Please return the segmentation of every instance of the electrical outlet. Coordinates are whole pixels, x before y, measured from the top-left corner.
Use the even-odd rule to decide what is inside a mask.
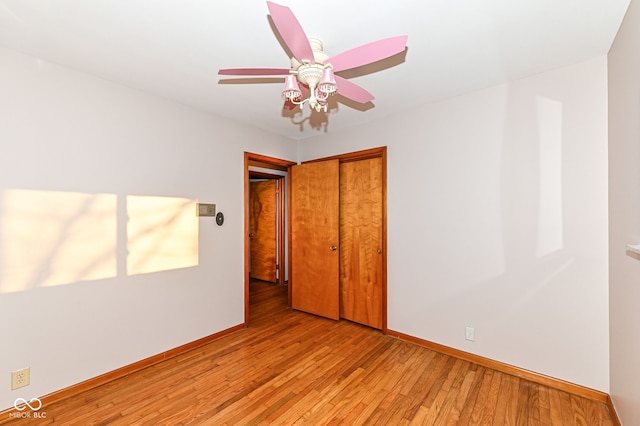
[[[466,340],[473,341],[475,341],[475,332],[474,328],[470,327],[466,327],[465,334],[465,336]]]
[[[28,367],[23,369],[11,372],[12,379],[11,384],[11,389],[13,390],[27,386],[30,384],[30,368]]]

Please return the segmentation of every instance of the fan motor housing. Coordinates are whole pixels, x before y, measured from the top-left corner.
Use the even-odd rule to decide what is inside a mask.
[[[323,64],[329,57],[329,55],[323,51],[323,43],[320,39],[314,38],[309,38],[309,43],[312,49],[314,57],[314,62],[318,64]],[[293,57],[291,59],[291,65],[292,69],[300,71],[300,67],[304,66],[309,64],[302,63]],[[303,58],[302,60],[303,62],[308,58]]]
[[[299,67],[297,71],[297,75],[298,81],[309,86],[315,87],[319,82],[322,76],[324,67],[320,65],[315,64],[311,65],[304,64]]]

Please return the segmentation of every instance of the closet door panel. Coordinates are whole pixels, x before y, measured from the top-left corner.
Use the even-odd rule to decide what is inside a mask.
[[[382,329],[383,243],[383,201],[382,158],[374,158],[365,160],[345,162],[340,165],[340,292],[341,296],[340,317],[379,329]]]
[[[324,161],[292,166],[290,175],[291,203],[290,215],[291,247],[291,288],[292,308],[302,311],[337,320],[339,315],[339,160]]]

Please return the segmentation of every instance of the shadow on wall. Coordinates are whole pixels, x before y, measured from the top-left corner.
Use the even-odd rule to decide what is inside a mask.
[[[198,266],[198,222],[195,212],[195,201],[183,198],[150,196],[119,196],[115,194],[102,194],[14,189],[7,189],[0,195],[0,293],[18,292],[40,287],[50,287],[84,281],[113,278],[121,274],[131,275]]]

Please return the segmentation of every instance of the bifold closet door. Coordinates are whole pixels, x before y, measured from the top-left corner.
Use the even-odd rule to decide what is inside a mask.
[[[382,158],[368,159],[341,163],[340,170],[340,317],[379,329],[382,329],[383,267],[383,189]]]
[[[290,279],[292,307],[298,310],[338,320],[340,315],[339,304],[339,189],[339,160],[329,160],[292,166],[290,176],[290,193],[291,273]]]

